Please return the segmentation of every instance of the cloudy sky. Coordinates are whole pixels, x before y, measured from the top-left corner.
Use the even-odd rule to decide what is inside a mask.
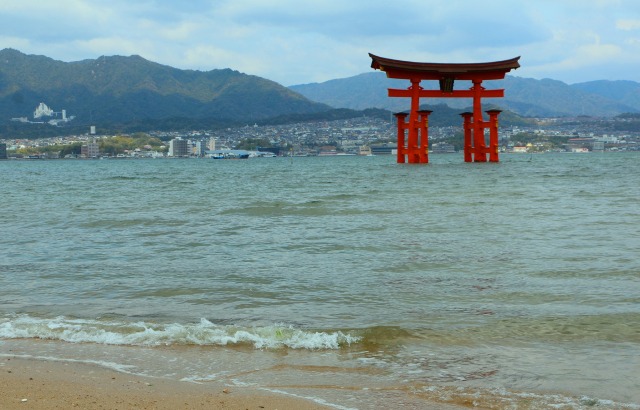
[[[75,61],[113,55],[139,55],[149,60],[179,68],[207,71],[222,68],[229,68],[289,85],[319,82],[371,72],[369,52],[388,58],[426,62],[481,62],[507,59],[521,55],[520,67],[513,75],[530,78],[550,78],[571,83],[603,79],[640,81],[640,0],[634,0],[253,0],[3,0],[0,4],[0,48],[13,48],[27,54],[38,54],[64,61]]]

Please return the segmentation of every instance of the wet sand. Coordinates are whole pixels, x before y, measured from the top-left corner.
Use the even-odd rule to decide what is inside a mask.
[[[260,410],[302,410],[350,409],[354,407],[337,404],[317,402],[306,398],[274,393],[251,387],[227,386],[221,383],[208,383],[204,384],[134,375],[118,372],[95,364],[80,362],[64,362],[4,356],[0,361],[0,409],[5,410],[21,409],[38,410],[67,409],[145,409],[164,410],[187,409]],[[458,404],[421,401],[418,408],[424,409],[457,410],[467,407]]]
[[[0,408],[8,410],[19,409],[39,410],[62,409],[204,409],[254,410],[265,409],[292,410],[303,409],[318,410],[331,408],[308,400],[271,394],[249,388],[228,387],[217,384],[199,384],[143,377],[120,373],[91,364],[42,361],[16,358],[2,358],[0,365]]]

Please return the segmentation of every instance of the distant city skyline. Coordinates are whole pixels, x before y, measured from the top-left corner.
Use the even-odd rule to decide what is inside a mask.
[[[134,2],[118,0],[65,0],[50,2],[6,0],[0,4],[1,45],[29,54],[37,54],[68,62],[96,58],[102,55],[139,55],[148,60],[178,68],[206,71],[229,68],[275,81],[286,86],[345,78],[371,71],[369,53],[396,59],[427,62],[476,62],[500,60],[521,56],[521,68],[510,74],[535,79],[552,78],[569,84],[597,80],[640,80],[640,2],[634,0],[542,0],[534,2],[514,0],[439,2],[427,0],[378,1],[303,1],[211,0]]]

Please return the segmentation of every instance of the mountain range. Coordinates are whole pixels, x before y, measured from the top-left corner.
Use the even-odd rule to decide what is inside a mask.
[[[331,110],[329,106],[311,101],[299,94],[275,82],[229,69],[221,69],[208,71],[182,70],[148,61],[139,56],[124,57],[120,56],[103,57],[75,62],[60,62],[44,56],[28,55],[12,49],[0,50],[0,121],[4,122],[16,117],[31,117],[36,108],[42,101],[58,113],[64,109],[69,116],[73,115],[77,118],[68,124],[121,124],[172,119],[185,119],[197,122],[229,123],[235,121],[254,121],[283,115],[316,113]]]
[[[560,81],[549,79],[538,80],[507,75],[504,80],[482,82],[487,89],[505,88],[505,97],[496,100],[484,99],[483,104],[494,104],[505,110],[509,110],[526,117],[588,116],[613,116],[625,113],[640,113],[640,83],[629,81],[612,81],[600,80],[569,85]],[[409,100],[405,98],[388,98],[387,88],[407,88],[410,84],[408,80],[388,79],[384,73],[375,71],[347,78],[331,80],[326,82],[297,85],[289,87],[311,100],[335,107],[349,108],[357,110],[372,107],[395,111],[408,110]],[[421,105],[445,104],[457,108],[466,108],[471,106],[471,99],[421,99]],[[455,89],[467,89],[471,87],[471,81],[461,81],[455,83]],[[422,81],[421,86],[427,89],[436,89],[438,84],[434,81]]]
[[[62,124],[69,132],[92,125],[111,132],[157,129],[199,129],[256,123],[277,123],[316,119],[324,120],[367,115],[389,116],[387,111],[401,111],[409,109],[408,99],[387,97],[387,88],[407,88],[407,81],[387,79],[382,72],[369,72],[351,77],[324,82],[286,87],[268,79],[242,73],[228,68],[208,71],[183,70],[149,61],[139,56],[106,56],[74,62],[61,62],[45,56],[28,55],[12,49],[2,49],[0,53],[0,137],[21,134],[34,129],[43,134],[60,133],[60,128],[42,124],[24,124],[11,118],[24,118],[32,122],[35,109],[42,101],[60,115],[63,109],[74,120]],[[505,88],[505,98],[484,101],[485,106],[492,105],[525,117],[574,116],[578,115],[607,116],[640,112],[640,84],[632,81],[596,81],[570,85],[551,79],[539,80],[508,76],[504,80],[484,82],[486,88]],[[452,109],[447,114],[459,122],[456,110],[470,107],[471,100],[444,99],[434,100],[424,99],[420,102],[432,106],[445,103]],[[455,88],[469,87],[460,81]],[[423,81],[425,87],[436,86]]]

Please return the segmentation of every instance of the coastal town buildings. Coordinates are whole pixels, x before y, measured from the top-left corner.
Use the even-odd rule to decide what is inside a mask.
[[[182,137],[178,137],[171,140],[169,144],[169,148],[168,155],[170,157],[188,157],[189,155],[188,141],[185,139],[180,138]]]
[[[82,145],[81,148],[81,156],[84,158],[96,158],[100,156],[99,144],[98,143],[95,138],[92,141]]]
[[[278,155],[309,156],[339,154],[370,155],[390,155],[396,148],[396,124],[388,120],[365,116],[352,119],[272,125],[262,125],[254,124],[237,127],[208,130],[178,131],[149,131],[144,134],[165,142],[168,147],[157,147],[144,146],[118,153],[118,157],[206,157],[208,152],[220,150],[233,150],[242,145],[245,150],[268,152]],[[640,131],[616,130],[620,123],[616,119],[588,120],[564,118],[553,121],[540,119],[530,125],[502,125],[499,132],[501,152],[521,152],[526,153],[556,151],[640,151]],[[117,136],[84,134],[35,139],[0,139],[0,143],[5,144],[8,158],[25,157],[33,153],[42,158],[56,158],[49,148],[73,144],[85,145],[81,157],[96,158],[101,155],[117,156],[99,152],[100,145]],[[461,126],[441,126],[431,125],[429,132],[430,149],[435,153],[446,153],[459,150],[463,139]]]

